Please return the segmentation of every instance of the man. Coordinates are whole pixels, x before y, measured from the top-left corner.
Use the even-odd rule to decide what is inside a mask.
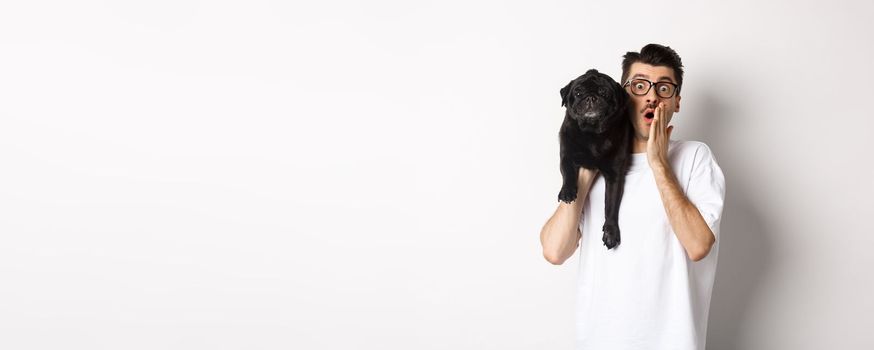
[[[669,47],[650,43],[637,52],[629,52],[624,56],[621,82],[631,98],[630,116],[634,129],[633,149],[619,214],[622,243],[614,249],[607,250],[600,239],[604,220],[605,182],[596,172],[581,168],[576,201],[569,203],[559,202],[557,210],[544,226],[540,234],[544,257],[553,264],[561,264],[580,247],[580,259],[576,305],[576,349],[641,349],[704,350],[709,309],[717,261],[719,230],[725,191],[724,176],[708,146],[703,142],[670,140],[673,126],[668,126],[674,113],[679,112],[683,72],[680,56]]]

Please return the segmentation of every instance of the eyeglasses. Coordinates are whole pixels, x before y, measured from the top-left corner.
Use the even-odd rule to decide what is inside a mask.
[[[656,94],[662,98],[669,98],[673,97],[675,93],[679,91],[678,85],[671,82],[661,81],[655,83],[645,79],[629,79],[622,87],[631,85],[631,92],[635,95],[641,96],[647,94],[654,84],[656,87]]]

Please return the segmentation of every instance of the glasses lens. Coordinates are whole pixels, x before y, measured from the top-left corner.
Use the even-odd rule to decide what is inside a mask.
[[[650,83],[648,81],[644,80],[632,80],[630,84],[631,90],[632,93],[636,95],[643,95],[647,93],[650,87]]]
[[[670,84],[666,83],[656,83],[656,90],[657,94],[661,97],[666,98],[672,97],[672,96],[674,92],[674,86]]]

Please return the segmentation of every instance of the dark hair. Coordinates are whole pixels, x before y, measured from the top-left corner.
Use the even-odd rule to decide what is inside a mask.
[[[677,94],[679,94],[683,79],[683,67],[680,56],[674,50],[667,46],[652,43],[643,47],[639,52],[628,52],[623,56],[622,69],[622,78],[620,83],[623,85],[628,78],[629,70],[632,64],[636,62],[644,63],[654,66],[665,66],[673,69],[678,85]]]

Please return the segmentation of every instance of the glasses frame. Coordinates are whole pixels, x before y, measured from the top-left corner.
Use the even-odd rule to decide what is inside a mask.
[[[672,82],[666,81],[653,82],[646,79],[640,78],[629,78],[626,82],[622,87],[629,86],[632,81],[638,81],[636,80],[646,81],[649,85],[644,93],[638,94],[633,91],[634,89],[631,90],[631,93],[638,96],[643,96],[647,94],[651,90],[653,86],[660,84],[670,84],[673,88],[672,94],[669,96],[663,96],[659,94],[658,89],[656,91],[656,95],[662,98],[671,98],[678,94],[680,89],[678,84]]]

